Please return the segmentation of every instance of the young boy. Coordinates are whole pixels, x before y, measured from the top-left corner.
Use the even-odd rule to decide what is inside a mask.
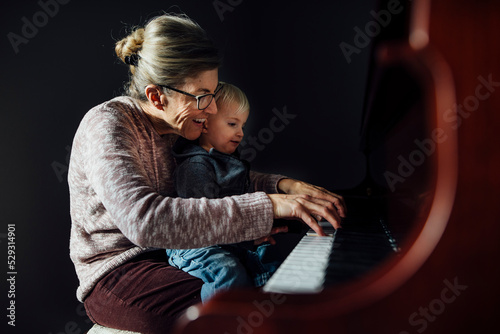
[[[178,196],[185,198],[193,197],[219,198],[251,192],[249,178],[249,164],[238,156],[236,150],[243,137],[243,129],[249,114],[249,103],[244,93],[238,87],[225,83],[216,95],[218,113],[210,116],[205,122],[202,134],[197,142],[180,138],[173,148],[178,165],[176,169],[175,179]],[[277,268],[278,261],[271,259],[270,263],[264,260],[269,243],[255,248],[253,241],[235,244],[217,245],[203,248],[182,250],[178,249],[167,249],[170,264],[204,281],[201,292],[201,298],[205,302],[218,291],[234,287],[262,286]],[[254,243],[265,241],[267,237]],[[280,231],[286,231],[285,227]]]

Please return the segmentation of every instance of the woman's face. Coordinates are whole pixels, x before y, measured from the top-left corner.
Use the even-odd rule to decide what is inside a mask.
[[[199,110],[197,106],[197,101],[194,97],[188,96],[178,92],[172,91],[168,96],[162,95],[162,101],[165,107],[164,120],[174,132],[189,140],[197,139],[201,134],[203,125],[209,114],[216,114],[217,110],[215,98],[205,110]],[[218,69],[201,72],[197,77],[187,78],[184,85],[175,88],[196,96],[215,92],[218,84]]]

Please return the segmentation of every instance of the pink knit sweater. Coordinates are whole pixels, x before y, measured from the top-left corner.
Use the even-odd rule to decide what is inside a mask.
[[[178,135],[159,135],[134,99],[127,97],[119,97],[91,109],[84,117],[76,133],[72,148],[68,177],[70,193],[70,209],[72,222],[70,245],[70,255],[80,282],[76,297],[82,301],[101,277],[128,260],[146,251],[158,248],[196,248],[219,243],[231,243],[260,238],[270,232],[273,219],[273,211],[271,201],[265,193],[276,193],[277,183],[283,176],[251,173],[251,180],[257,192],[219,199],[186,199],[176,198],[172,175],[176,165],[171,153],[171,148]]]

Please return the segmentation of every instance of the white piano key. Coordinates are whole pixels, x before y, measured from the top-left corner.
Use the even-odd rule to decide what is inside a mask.
[[[315,293],[320,292],[323,288],[326,267],[327,267],[331,250],[334,243],[335,232],[329,236],[305,235],[292,251],[275,273],[263,288],[264,292],[289,293]]]

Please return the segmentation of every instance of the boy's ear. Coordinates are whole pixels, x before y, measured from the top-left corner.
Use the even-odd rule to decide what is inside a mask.
[[[164,106],[165,108],[168,102],[168,101],[165,95],[164,95],[159,87],[155,85],[148,85],[145,89],[145,94],[148,99],[148,100],[152,106],[159,110],[164,111]]]

